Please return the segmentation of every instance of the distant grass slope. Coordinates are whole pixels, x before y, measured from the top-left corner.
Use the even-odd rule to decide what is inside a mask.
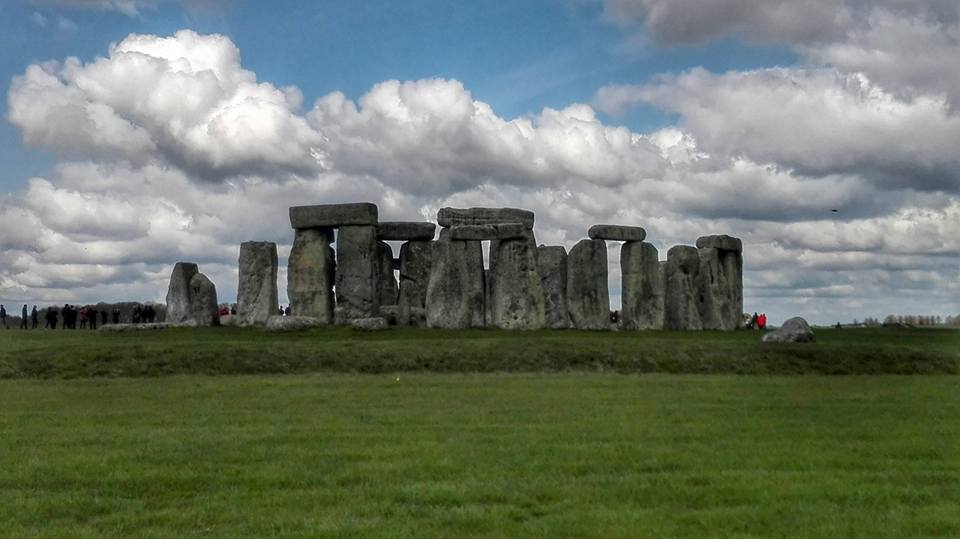
[[[757,332],[606,332],[560,331],[514,332],[491,330],[449,331],[418,329],[394,329],[377,333],[363,333],[345,328],[327,328],[295,333],[277,334],[254,329],[212,328],[126,333],[103,333],[80,331],[0,331],[0,378],[132,377],[198,373],[211,374],[298,373],[320,371],[376,373],[410,371],[458,372],[504,372],[609,371],[627,373],[837,374],[955,374],[960,371],[960,331],[939,329],[862,329],[818,330],[816,344],[763,344]]]
[[[960,389],[957,377],[852,377],[618,376],[565,372],[561,374],[445,374],[261,376],[216,377],[180,376],[153,379],[0,381],[0,520],[3,537],[604,537],[706,537],[887,538],[960,536]]]

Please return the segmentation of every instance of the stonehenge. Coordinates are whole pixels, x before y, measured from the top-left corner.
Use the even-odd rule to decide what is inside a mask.
[[[694,245],[671,246],[664,261],[643,227],[612,224],[596,224],[568,251],[562,246],[537,245],[533,212],[512,208],[440,208],[434,222],[379,221],[378,206],[368,203],[291,206],[289,216],[294,233],[287,266],[288,317],[279,315],[277,245],[269,242],[245,242],[240,247],[237,315],[233,323],[283,330],[338,324],[363,329],[380,329],[386,325],[419,326],[443,329],[496,328],[512,330],[565,329],[598,330],[733,330],[740,327],[743,304],[743,248],[740,239],[724,235],[701,236]],[[216,287],[192,263],[177,263],[172,272],[167,296],[168,322],[217,325]],[[610,309],[608,242],[618,242],[621,279],[621,314],[615,318]],[[484,241],[490,248],[485,262]]]

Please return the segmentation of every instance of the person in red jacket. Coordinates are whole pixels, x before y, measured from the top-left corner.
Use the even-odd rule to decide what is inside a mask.
[[[764,330],[766,326],[767,320],[766,314],[765,313],[761,313],[758,318],[758,327],[760,330]]]

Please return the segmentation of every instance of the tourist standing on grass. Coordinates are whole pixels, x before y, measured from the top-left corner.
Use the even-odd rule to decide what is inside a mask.
[[[46,323],[45,328],[47,328],[55,330],[57,325],[58,317],[57,307],[52,306],[47,308],[46,315]]]
[[[119,307],[114,307],[112,313],[112,323],[114,324],[118,324],[120,323],[121,315]]]
[[[1,304],[0,305],[0,322],[3,325],[4,329],[8,329],[6,318],[7,314],[6,313],[5,307]]]
[[[758,318],[758,328],[761,330],[765,330],[767,321],[767,318],[765,313],[761,313]]]
[[[25,303],[22,308],[21,314],[21,318],[20,329],[28,329],[27,322],[28,309]]]
[[[32,329],[37,329],[38,327],[38,307],[34,304],[31,314]]]
[[[103,326],[107,325],[108,321],[108,314],[106,310],[107,309],[104,309],[100,311],[101,322],[101,326]]]
[[[87,307],[89,329],[94,330],[97,328],[97,311],[92,307]]]

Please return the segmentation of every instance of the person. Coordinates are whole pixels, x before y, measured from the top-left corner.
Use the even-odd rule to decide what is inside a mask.
[[[119,307],[114,307],[112,313],[112,323],[114,324],[118,324],[120,323],[121,315]]]
[[[758,318],[758,326],[759,330],[765,330],[767,318],[765,313],[761,313]]]
[[[92,307],[87,307],[87,313],[88,317],[89,329],[94,330],[97,328],[97,311]]]
[[[141,321],[142,307],[138,304],[136,304],[133,309],[132,314],[132,324],[139,324]]]
[[[86,329],[87,325],[89,311],[86,307],[82,307],[79,311],[79,315],[80,329]]]
[[[48,308],[46,314],[46,324],[45,328],[47,328],[55,330],[57,326],[58,320],[58,312],[56,307],[52,306]]]
[[[758,323],[759,321],[759,317],[757,312],[756,312],[752,315],[750,325],[751,330],[752,329],[759,329]]]
[[[4,329],[8,329],[6,319],[7,314],[4,305],[0,304],[0,322],[3,325]]]
[[[20,329],[28,329],[27,323],[28,309],[25,303],[22,308],[21,315],[21,320]]]
[[[38,327],[38,309],[37,305],[34,305],[31,314],[32,329],[37,329]]]
[[[284,316],[290,316],[291,314],[291,306],[288,304],[284,311]]]
[[[107,325],[108,321],[108,314],[106,310],[107,309],[100,310],[101,324],[103,326]]]

